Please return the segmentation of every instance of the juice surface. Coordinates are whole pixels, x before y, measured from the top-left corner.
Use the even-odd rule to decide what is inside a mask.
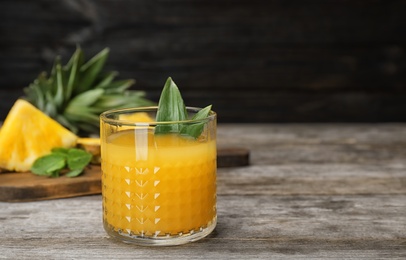
[[[203,141],[182,137],[176,134],[154,135],[152,131],[147,129],[137,129],[118,132],[108,137],[102,145],[102,167],[104,223],[113,230],[124,234],[142,236],[170,236],[196,232],[209,226],[216,217],[216,147],[215,140]]]

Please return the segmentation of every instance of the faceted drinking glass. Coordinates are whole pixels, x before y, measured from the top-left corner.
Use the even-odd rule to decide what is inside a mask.
[[[206,119],[164,122],[154,122],[157,107],[145,107],[105,111],[100,117],[103,216],[104,228],[109,235],[122,241],[144,245],[176,245],[198,240],[208,235],[214,230],[217,221],[216,202],[216,113],[211,111]],[[169,126],[173,129],[181,129],[186,126],[190,126],[202,129],[202,133],[196,138],[183,134],[184,131],[164,133],[155,133],[155,129],[160,127],[164,128]],[[186,107],[190,118],[200,110],[200,108]]]

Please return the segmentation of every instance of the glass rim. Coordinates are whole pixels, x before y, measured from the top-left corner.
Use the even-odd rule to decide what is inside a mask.
[[[134,120],[122,119],[117,119],[109,118],[108,115],[119,114],[123,114],[135,112],[150,112],[157,111],[158,106],[146,106],[142,107],[136,107],[124,108],[112,109],[102,112],[99,117],[101,121],[111,124],[117,125],[140,126],[150,126],[163,125],[178,124],[182,123],[183,124],[187,124],[200,123],[213,120],[215,119],[217,115],[215,111],[211,110],[210,111],[208,116],[204,118],[200,119],[192,119],[173,121],[160,121],[142,122]],[[187,106],[186,109],[189,112],[197,113],[199,111],[204,108]]]

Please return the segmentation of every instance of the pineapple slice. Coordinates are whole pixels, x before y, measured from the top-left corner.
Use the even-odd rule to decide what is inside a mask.
[[[68,130],[45,114],[23,99],[19,99],[14,104],[6,118],[3,125],[0,130],[0,167],[11,171],[24,172],[29,171],[34,161],[38,158],[51,152],[51,149],[57,147],[72,147],[76,144],[77,136]]]

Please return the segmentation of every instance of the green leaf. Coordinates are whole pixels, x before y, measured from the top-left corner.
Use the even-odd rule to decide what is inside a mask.
[[[77,126],[78,132],[82,131],[90,133],[98,133],[101,131],[99,130],[100,124],[99,119],[97,115],[86,113],[78,114],[66,113],[63,115],[67,118],[66,119],[73,123]]]
[[[133,107],[148,106],[152,106],[157,104],[144,98],[146,92],[140,91],[127,91],[123,94],[105,94],[98,99],[88,110],[100,114],[100,113],[112,108],[112,107],[117,108]]]
[[[181,134],[190,136],[196,139],[200,136],[204,128],[204,126],[206,122],[203,121],[201,122],[189,124],[184,124],[180,132]],[[197,113],[196,113],[192,119],[193,120],[201,120],[207,118],[211,110],[212,105],[210,105],[202,109]]]
[[[81,174],[86,166],[91,162],[92,155],[84,150],[75,148],[55,148],[51,150],[51,154],[46,155],[39,158],[35,161],[31,169],[34,174],[51,177],[59,177],[61,171],[67,167],[71,170],[65,175],[68,177],[75,177]]]
[[[54,148],[50,151],[54,154],[57,154],[67,157],[69,150],[68,148],[58,147],[59,148]]]
[[[28,97],[26,97],[29,102],[36,105],[36,107],[42,111],[44,111],[45,104],[45,100],[44,96],[41,91],[39,86],[31,83],[29,86],[30,87],[25,88],[24,91],[27,96]]]
[[[59,55],[55,57],[54,62],[54,63],[51,70],[50,77],[51,79],[55,79],[56,77],[56,68],[57,64],[61,64],[61,58]]]
[[[73,131],[80,129],[88,133],[90,129],[92,133],[99,133],[99,114],[104,111],[109,109],[98,110],[96,114],[92,108],[99,98],[103,96],[104,90],[102,89],[96,89],[87,91],[82,94],[75,97],[67,107],[63,113],[63,115],[68,122],[76,127],[76,129],[70,128]],[[86,125],[93,125],[98,127],[89,126],[91,127],[86,127]]]
[[[78,45],[70,60],[62,67],[60,55],[55,58],[50,75],[48,77],[46,72],[42,72],[28,87],[24,88],[25,95],[25,99],[75,133],[80,132],[83,134],[99,134],[99,127],[93,127],[100,124],[97,122],[100,113],[110,109],[118,108],[148,106],[157,105],[145,98],[145,93],[141,91],[130,91],[129,89],[135,80],[124,80],[114,81],[119,72],[104,72],[103,69],[108,57],[109,51],[108,47],[104,49],[89,60],[85,60],[84,53]],[[102,99],[104,95],[108,96],[113,95],[118,97],[115,99]],[[86,115],[80,116],[78,111],[82,110],[84,107]],[[64,118],[67,113],[69,117]],[[90,118],[90,122],[85,122]]]
[[[118,107],[126,103],[125,100],[125,99],[122,94],[108,94],[102,96],[95,102],[93,107],[99,107],[105,110],[107,110],[106,108],[114,107]]]
[[[72,56],[70,60],[64,69],[68,72],[69,76],[65,91],[65,100],[69,100],[74,90],[75,84],[78,80],[76,76],[77,76],[78,71],[83,62],[83,52],[80,48],[78,46],[75,52]]]
[[[66,165],[65,156],[59,154],[55,154],[51,153],[51,154],[43,156],[34,161],[31,171],[35,174],[45,176],[53,176],[57,174],[59,175],[59,171],[63,169]]]
[[[159,100],[158,108],[156,118],[156,122],[175,121],[183,121],[188,120],[188,116],[185,105],[181,96],[181,94],[178,88],[171,78],[169,77],[165,84]],[[157,125],[155,128],[155,134],[161,134],[174,132],[179,133],[182,135],[189,136],[195,138],[195,139],[199,137],[204,129],[205,121],[201,121],[206,118],[207,118],[211,110],[211,104],[197,112],[191,120],[196,120],[199,122],[184,122],[180,124]]]
[[[57,64],[56,67],[56,92],[54,98],[54,102],[56,107],[59,108],[61,107],[64,101],[64,88],[63,83],[62,66],[59,64]]]
[[[79,176],[83,171],[83,169],[77,169],[79,170],[74,170],[70,171],[67,173],[66,174],[67,177],[71,177],[70,178]]]
[[[45,107],[47,103],[46,97],[46,93],[49,93],[51,89],[51,85],[50,84],[51,80],[47,79],[47,76],[45,72],[43,72],[39,74],[38,78],[33,81],[28,87],[24,88],[24,91],[27,96],[27,100],[34,105],[39,109],[42,111],[45,111]]]
[[[45,105],[43,112],[50,116],[50,117],[54,118],[57,114],[58,112],[56,104],[50,92],[46,92],[45,95],[47,102]]]
[[[99,123],[99,116],[95,114],[89,112],[86,107],[75,107],[77,108],[72,108],[66,111],[65,111],[64,115],[66,118],[67,119],[71,121],[82,122],[89,122],[87,123],[97,122],[98,125]]]
[[[100,133],[100,123],[98,122],[93,121],[91,122],[78,122],[78,126],[80,130],[90,133]]]
[[[104,87],[106,89],[106,93],[112,93],[112,94],[116,93],[121,94],[126,90],[133,85],[135,81],[133,80],[118,80],[120,81],[116,81]]]
[[[110,49],[106,48],[97,54],[87,62],[80,68],[81,75],[80,80],[81,78],[81,83],[78,87],[77,85],[76,93],[80,93],[90,89],[92,85],[95,81],[98,75],[102,69],[107,59],[109,52],[109,50]]]
[[[103,79],[99,80],[101,81],[93,88],[106,88],[114,79],[118,74],[119,73],[115,71],[111,71],[113,72],[110,72],[106,75],[105,75]]]
[[[55,118],[58,122],[67,128],[69,128],[72,132],[76,134],[78,131],[78,130],[77,126],[71,123],[68,119],[61,115],[57,115]]]
[[[103,89],[92,89],[94,90],[89,90],[79,95],[78,95],[74,98],[71,101],[66,109],[67,110],[68,110],[75,107],[84,107],[92,105],[94,103],[103,95],[104,91]]]
[[[92,156],[93,155],[81,149],[80,149],[73,148],[68,151],[67,163],[70,170],[83,170],[86,165],[90,163]]]
[[[180,92],[177,86],[173,81],[171,77],[169,77],[166,82],[160,97],[156,118],[156,122],[175,121],[182,121],[187,119],[187,114],[185,105]],[[159,125],[155,127],[155,134],[162,134],[172,132],[179,132],[181,127],[179,124],[169,124],[167,125]]]

